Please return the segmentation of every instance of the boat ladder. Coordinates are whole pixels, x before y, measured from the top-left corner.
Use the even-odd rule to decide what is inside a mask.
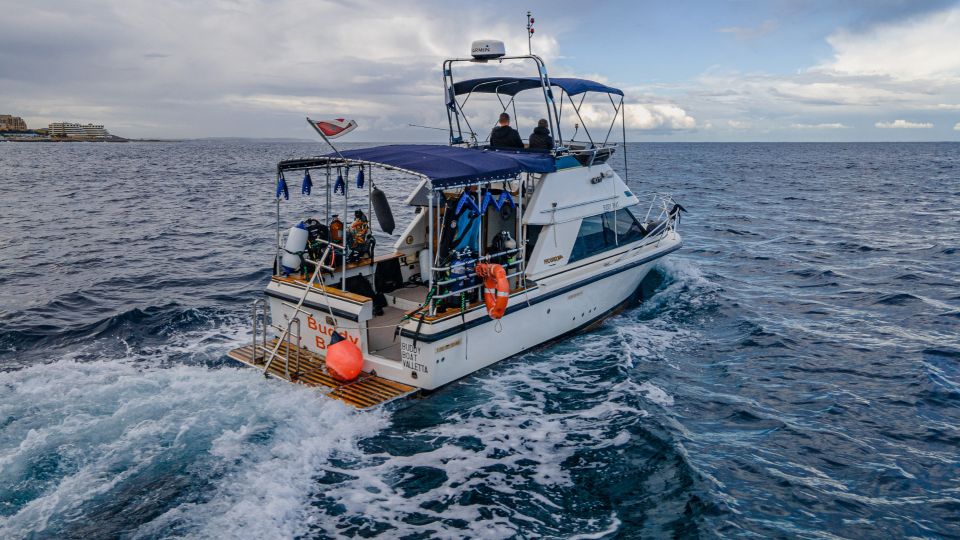
[[[289,380],[289,354],[283,355],[278,354],[281,346],[286,340],[288,344],[287,351],[292,350],[293,339],[296,335],[296,364],[295,373],[299,376],[300,354],[300,324],[299,315],[305,312],[302,307],[316,280],[321,274],[322,270],[334,271],[334,269],[319,262],[313,261],[304,257],[305,262],[312,264],[315,268],[297,304],[284,304],[294,309],[292,317],[288,319],[286,326],[282,328],[277,325],[270,325],[275,329],[282,332],[265,358],[265,365],[263,369],[264,376],[268,378],[270,367],[275,359],[282,356],[285,362],[285,373]],[[254,358],[256,357],[257,327],[257,305],[255,301],[254,305],[253,328],[253,342]],[[265,307],[264,303],[263,348],[266,349],[266,338],[267,328]],[[329,243],[320,258],[321,262],[326,260],[331,248]],[[291,330],[296,327],[295,335]]]

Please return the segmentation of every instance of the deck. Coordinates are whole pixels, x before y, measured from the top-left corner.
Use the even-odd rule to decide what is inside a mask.
[[[328,376],[323,358],[304,348],[299,348],[299,372],[296,371],[297,348],[292,346],[289,352],[285,341],[281,346],[275,359],[270,366],[269,374],[289,382],[327,390],[326,396],[343,402],[359,409],[370,409],[398,399],[413,395],[417,392],[418,388],[386,379],[367,373],[362,373],[358,379],[348,383],[344,383]],[[273,339],[268,344],[268,350],[258,345],[255,358],[252,344],[232,350],[227,353],[230,358],[263,371],[265,358],[276,344],[277,340]],[[289,357],[289,376],[285,369],[284,357]]]

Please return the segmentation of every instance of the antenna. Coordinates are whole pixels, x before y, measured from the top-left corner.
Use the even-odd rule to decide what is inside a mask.
[[[534,33],[534,27],[533,27],[535,20],[532,16],[532,14],[529,10],[526,15],[527,15],[527,24],[528,48],[528,54],[532,55],[532,48],[531,39]]]

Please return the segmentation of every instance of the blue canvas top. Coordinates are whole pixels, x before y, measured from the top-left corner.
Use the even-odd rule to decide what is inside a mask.
[[[556,172],[553,156],[547,153],[504,150],[487,150],[438,145],[389,145],[369,148],[341,151],[345,159],[366,161],[407,170],[427,177],[435,187],[448,187],[469,182],[512,178],[521,172],[544,173]],[[335,153],[323,155],[318,161],[335,163],[340,157]],[[303,165],[305,160],[291,160],[290,165],[298,165]],[[281,162],[281,170],[287,168]]]
[[[487,77],[456,82],[453,87],[455,95],[459,95],[473,92],[490,93],[498,93],[512,96],[522,91],[541,87],[541,79],[534,77]],[[572,78],[550,78],[551,85],[561,88],[571,96],[590,91],[612,94],[623,96],[623,91],[591,80]]]

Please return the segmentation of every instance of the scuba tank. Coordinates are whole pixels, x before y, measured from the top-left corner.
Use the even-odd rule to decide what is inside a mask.
[[[282,269],[287,273],[293,273],[299,270],[302,266],[301,253],[305,250],[309,234],[304,223],[300,223],[289,229],[284,249],[284,254],[281,260]]]
[[[513,250],[517,248],[517,242],[513,239],[508,231],[504,230],[497,234],[494,238],[489,250],[493,253],[499,253]],[[517,254],[511,254],[497,257],[498,260],[510,263],[514,262]]]

